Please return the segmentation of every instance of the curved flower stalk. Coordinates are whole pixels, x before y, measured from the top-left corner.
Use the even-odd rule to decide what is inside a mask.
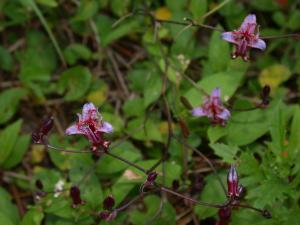
[[[203,104],[199,107],[194,108],[192,111],[192,115],[198,117],[205,116],[209,119],[211,120],[212,124],[219,124],[223,126],[224,126],[231,115],[229,110],[224,107],[221,98],[221,92],[219,88],[214,88],[210,96],[207,96]]]
[[[260,38],[259,35],[259,27],[256,22],[256,15],[252,14],[251,14],[246,17],[238,30],[235,30],[231,32],[223,32],[221,35],[222,39],[229,42],[234,44],[236,49],[232,54],[232,58],[234,59],[240,56],[244,59],[242,60],[248,61],[249,59],[249,52],[250,48],[254,48],[262,50],[265,50],[266,46],[266,45],[265,41]]]
[[[102,116],[98,111],[98,110],[94,105],[93,103],[86,103],[83,107],[82,114],[78,114],[78,122],[75,124],[66,129],[65,133],[68,135],[75,135],[73,134],[83,135],[91,142],[92,146],[92,150],[95,151],[100,147],[101,147],[105,150],[107,150],[110,144],[110,142],[103,139],[103,134],[106,133],[111,133],[113,132],[113,128],[111,124],[105,121],[104,122]]]

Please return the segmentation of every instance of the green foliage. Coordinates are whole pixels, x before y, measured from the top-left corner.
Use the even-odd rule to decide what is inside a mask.
[[[116,203],[115,207],[121,207],[140,194],[142,185],[148,176],[137,169],[106,154],[100,155],[85,153],[66,153],[30,143],[30,133],[40,125],[39,121],[51,114],[56,119],[48,140],[51,145],[70,150],[90,150],[90,142],[83,136],[65,137],[64,129],[77,120],[76,114],[85,102],[94,102],[104,119],[114,126],[114,134],[104,134],[103,139],[111,141],[109,152],[148,170],[160,160],[167,148],[167,161],[154,169],[158,174],[156,182],[171,189],[174,179],[180,183],[178,192],[202,201],[218,204],[224,203],[226,197],[217,178],[203,159],[182,143],[183,141],[196,148],[217,166],[221,179],[226,183],[226,170],[230,164],[235,164],[240,175],[240,183],[246,187],[246,193],[242,203],[270,210],[274,218],[266,220],[256,212],[245,209],[233,210],[231,225],[268,225],[299,224],[300,152],[300,109],[299,105],[300,69],[300,43],[295,39],[268,39],[266,51],[251,49],[249,62],[243,62],[240,58],[233,60],[230,55],[235,46],[221,39],[220,29],[227,31],[237,29],[247,14],[256,14],[262,36],[297,33],[300,27],[300,14],[297,0],[284,1],[266,0],[239,1],[185,0],[146,1],[138,0],[75,0],[69,1],[47,0],[2,0],[0,4],[0,29],[1,33],[0,60],[0,160],[1,175],[0,202],[0,225],[41,225],[142,224],[173,225],[193,222],[187,221],[193,214],[185,215],[186,210],[191,209],[201,224],[214,223],[217,218],[217,209],[195,205],[191,207],[184,200],[169,193],[165,196],[157,191],[142,198],[119,213],[113,222],[98,221],[104,198],[112,193]],[[224,106],[230,110],[231,116],[225,126],[212,125],[206,117],[194,118],[179,100],[183,97],[194,107],[202,105],[205,98],[216,87],[220,88]],[[86,204],[73,209],[69,190],[72,185],[77,185]],[[267,107],[252,109],[261,103],[260,90],[265,85],[271,86],[270,103]],[[204,177],[203,189],[191,195],[195,175]],[[50,193],[38,199],[27,196],[30,191],[34,197],[41,192],[34,184],[38,179],[43,182],[43,191]],[[187,26],[190,18],[198,23],[216,26],[216,30]],[[161,19],[182,22],[185,26],[164,22],[156,22],[142,12],[150,13]],[[61,182],[64,190],[55,194],[55,188]],[[21,219],[17,206],[26,211]]]

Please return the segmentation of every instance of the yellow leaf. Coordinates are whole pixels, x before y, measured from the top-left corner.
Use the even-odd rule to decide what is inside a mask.
[[[161,20],[169,20],[171,17],[171,12],[167,7],[163,6],[164,7],[161,7],[157,9],[156,8],[155,14],[155,18]]]
[[[36,144],[32,145],[31,158],[33,163],[39,163],[44,159],[46,152],[45,147],[42,145],[34,145]]]
[[[128,180],[138,180],[142,178],[142,176],[141,176],[138,174],[137,174],[131,170],[129,169],[125,170],[125,171],[123,175],[124,178]]]
[[[108,96],[107,97],[108,91],[108,87],[106,86],[102,86],[101,88],[91,92],[89,94],[87,97],[87,99],[88,101],[93,103],[98,106],[102,105],[106,100]]]
[[[263,70],[262,71],[259,76],[259,84],[260,82],[261,86],[268,85],[272,88],[270,89],[273,90],[277,88],[280,84],[289,79],[291,73],[288,67],[278,64],[277,65],[273,65],[268,67]]]

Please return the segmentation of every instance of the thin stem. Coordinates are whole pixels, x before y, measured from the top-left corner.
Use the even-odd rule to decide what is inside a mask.
[[[154,17],[153,16],[153,21],[161,23],[166,23],[179,25],[183,26],[187,26],[198,27],[204,28],[212,30],[215,30],[220,32],[224,32],[224,30],[222,29],[217,28],[209,25],[201,24],[198,23],[192,20],[186,18],[184,18],[190,22],[183,22],[172,20],[164,20],[158,19]]]
[[[215,7],[211,10],[201,17],[203,19],[209,16],[214,13],[227,4],[232,0],[226,0],[220,4],[219,5]]]
[[[133,167],[134,167],[140,171],[146,174],[147,174],[147,170],[146,170],[142,167],[132,162],[128,161],[128,160],[123,158],[108,151],[105,151],[107,152],[103,152],[106,154],[123,162]]]
[[[232,204],[232,206],[244,208],[250,209],[256,211],[260,213],[263,213],[265,211],[262,209],[256,208],[249,205],[237,204]]]
[[[27,0],[26,2],[30,5],[36,14],[37,16],[40,20],[45,29],[48,34],[51,41],[63,65],[66,66],[66,63],[62,52],[60,47],[59,46],[58,42],[57,42],[55,37],[53,33],[47,23],[47,22],[42,13],[34,1],[35,0]]]
[[[264,40],[273,39],[290,38],[293,38],[300,39],[300,34],[296,33],[292,34],[284,34],[280,35],[264,36],[260,36],[260,39],[266,39]]]
[[[151,190],[147,192],[142,192],[137,196],[131,200],[127,203],[123,205],[118,208],[117,208],[113,210],[119,212],[124,210],[134,203],[135,202],[142,198],[146,195],[153,193],[159,190],[158,188]]]
[[[190,78],[188,76],[184,75],[182,76],[188,81],[198,90],[204,95],[208,97],[209,95],[203,88]]]
[[[230,201],[227,201],[223,204],[218,204],[208,203],[196,200],[187,196],[183,195],[179,193],[169,189],[165,187],[160,187],[161,191],[174,195],[183,199],[187,200],[196,204],[209,207],[220,208],[224,207],[230,204]]]
[[[90,153],[91,155],[92,151],[90,150],[69,150],[61,148],[56,147],[49,144],[45,144],[46,148],[49,149],[61,152],[68,153]],[[97,151],[97,153],[103,153],[103,151]]]

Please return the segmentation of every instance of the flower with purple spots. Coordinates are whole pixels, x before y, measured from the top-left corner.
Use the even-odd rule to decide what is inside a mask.
[[[200,116],[205,116],[210,119],[213,124],[219,124],[223,126],[227,123],[226,122],[230,117],[230,111],[223,106],[221,99],[221,93],[219,88],[215,88],[212,92],[210,96],[207,96],[204,102],[201,106],[197,107],[192,110],[192,115],[195,116],[202,117]]]
[[[221,34],[222,39],[229,42],[234,44],[236,48],[235,52],[232,54],[232,58],[236,58],[239,56],[243,58],[246,62],[249,58],[248,52],[250,48],[256,48],[261,50],[265,50],[266,46],[266,45],[265,41],[260,38],[259,37],[259,33],[258,26],[256,22],[256,15],[252,14],[251,14],[246,17],[238,30],[235,30],[231,32],[225,32]]]
[[[72,135],[76,134],[83,135],[91,142],[93,146],[92,149],[96,150],[100,146],[106,150],[108,149],[109,145],[110,142],[103,140],[103,133],[111,133],[113,132],[113,128],[111,124],[107,122],[103,121],[103,119],[97,108],[92,104],[94,103],[86,103],[83,107],[82,114],[78,114],[78,122],[75,124],[66,129],[65,133],[68,135]]]

